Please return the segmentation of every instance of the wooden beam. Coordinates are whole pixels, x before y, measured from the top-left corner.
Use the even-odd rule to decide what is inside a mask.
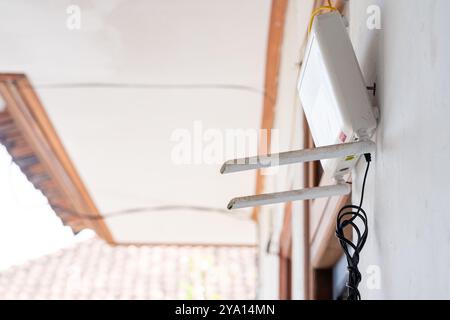
[[[63,203],[70,205],[66,209],[83,214],[90,214],[94,216],[100,216],[99,212],[81,180],[66,152],[58,136],[32,86],[25,76],[20,74],[0,75],[0,93],[6,104],[6,110],[20,134],[17,139],[21,142],[20,150],[27,156],[16,154],[18,146],[13,143],[8,146],[8,150],[27,176],[49,199],[50,204],[54,206],[51,195],[64,198]],[[112,236],[105,223],[102,219],[81,219],[77,217],[76,225],[70,224],[78,232],[82,225],[89,226],[95,230],[98,235],[110,243],[114,242]],[[39,176],[48,176],[48,179],[36,179],[33,167],[39,167]]]
[[[333,297],[333,289],[330,285],[333,281],[333,273],[331,269],[314,269],[312,275],[315,285],[313,288],[312,299],[317,300],[331,300]]]
[[[284,219],[281,233],[280,238],[280,256],[287,258],[291,258],[292,252],[291,253],[292,235],[292,202],[289,202],[285,204],[284,215]]]
[[[263,110],[261,128],[263,133],[260,142],[259,154],[266,154],[270,151],[271,141],[271,130],[273,127],[277,94],[278,90],[278,79],[281,57],[281,51],[285,22],[285,18],[288,0],[272,0],[271,14],[270,18],[266,61],[265,74],[265,80],[263,104]],[[261,194],[264,190],[264,177],[259,169],[256,173],[256,194]],[[252,213],[252,218],[257,221],[260,208],[255,206]]]
[[[284,219],[281,233],[280,237],[279,266],[279,300],[290,300],[292,297],[292,202],[285,203],[284,214]]]
[[[69,157],[52,124],[49,118],[27,78],[19,78],[17,82],[19,90],[30,109],[35,120],[38,124],[44,135],[62,166],[64,170],[67,174],[76,191],[77,195],[80,199],[78,205],[81,211],[96,216],[101,216],[101,215],[92,198],[89,194],[76,169]],[[103,220],[95,220],[93,223],[91,219],[88,224],[94,224],[95,229],[103,239],[112,244],[114,241],[111,233]]]

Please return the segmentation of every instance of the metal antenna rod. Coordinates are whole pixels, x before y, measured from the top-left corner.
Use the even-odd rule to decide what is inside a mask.
[[[275,193],[250,196],[235,198],[230,201],[227,207],[231,210],[241,208],[262,206],[271,204],[282,203],[293,201],[305,200],[335,196],[348,195],[351,191],[351,185],[346,183],[340,183],[336,185],[319,187],[288,191]]]
[[[272,154],[268,155],[250,157],[226,161],[222,166],[220,172],[223,174],[252,170],[297,163],[307,162],[325,159],[338,158],[353,155],[358,155],[375,152],[376,144],[368,139],[363,141],[326,146],[310,149],[298,150]]]

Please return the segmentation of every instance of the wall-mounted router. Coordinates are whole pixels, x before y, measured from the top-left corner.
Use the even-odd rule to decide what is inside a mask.
[[[231,200],[228,206],[229,209],[258,206],[291,201],[312,199],[347,194],[351,193],[351,188],[342,178],[351,171],[362,154],[375,152],[376,146],[370,139],[376,127],[377,123],[374,110],[371,104],[362,74],[342,17],[339,13],[333,12],[317,16],[311,30],[298,83],[299,96],[316,146],[316,149],[299,150],[263,156],[231,160],[224,163],[220,172],[227,173],[258,169],[281,165],[320,160],[325,172],[336,179],[336,185],[235,198]]]

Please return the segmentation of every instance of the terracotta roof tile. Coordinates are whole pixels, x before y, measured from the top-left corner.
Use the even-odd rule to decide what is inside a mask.
[[[164,245],[150,246],[111,246],[99,239],[92,239],[72,247],[9,269],[0,273],[0,299],[206,299],[255,299],[256,257],[256,249],[251,247],[175,246]]]

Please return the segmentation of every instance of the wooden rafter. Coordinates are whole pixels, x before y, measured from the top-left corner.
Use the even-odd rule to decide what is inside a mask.
[[[65,150],[36,93],[25,75],[21,74],[0,74],[0,94],[6,105],[5,109],[0,114],[0,142],[4,144],[14,161],[18,165],[29,181],[47,197],[49,203],[65,224],[71,226],[75,233],[85,228],[93,228],[98,235],[110,243],[114,242],[112,236],[105,223],[102,219],[94,219],[82,218],[86,213],[94,217],[101,216],[99,212]]]
[[[259,154],[266,154],[270,151],[271,139],[271,132],[274,122],[275,108],[278,89],[278,79],[281,57],[281,49],[285,23],[285,18],[288,0],[273,0],[271,10],[266,61],[265,74],[265,79],[262,120],[261,127],[264,136],[260,140],[260,145]],[[256,174],[256,194],[261,194],[264,190],[264,177],[259,169]],[[260,208],[255,206],[252,215],[253,219],[257,221]]]

